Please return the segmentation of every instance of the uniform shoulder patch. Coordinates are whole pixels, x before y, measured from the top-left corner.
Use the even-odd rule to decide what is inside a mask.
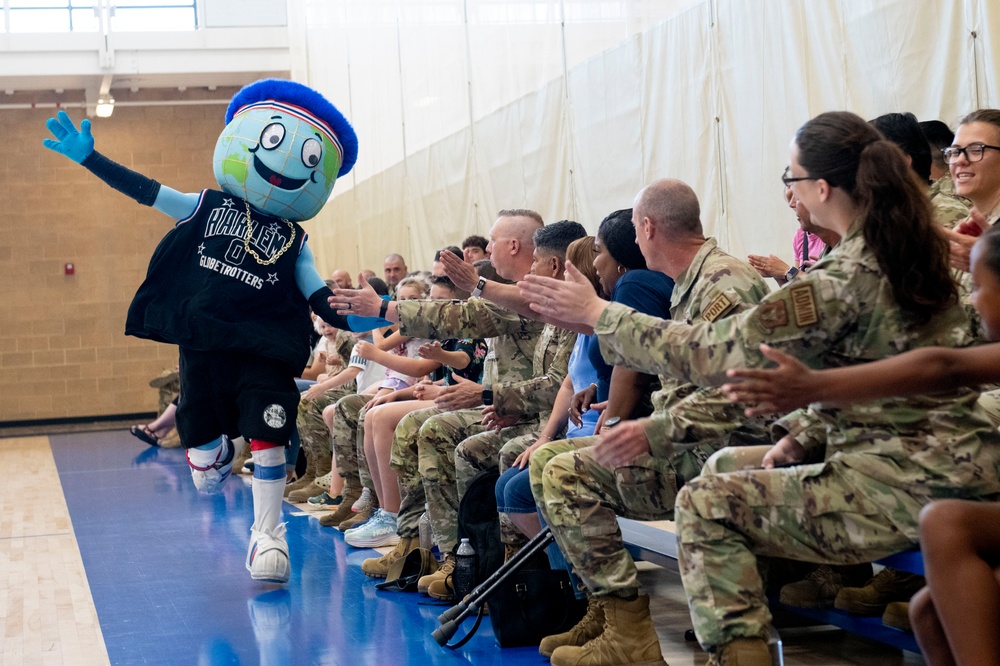
[[[801,284],[789,288],[795,325],[799,328],[803,328],[815,324],[819,321],[819,313],[812,284]]]
[[[725,293],[721,293],[713,299],[701,316],[704,321],[713,322],[731,309],[735,304]]]
[[[769,333],[777,329],[788,325],[789,321],[787,306],[784,300],[779,299],[758,305],[755,312],[757,324],[766,332]]]

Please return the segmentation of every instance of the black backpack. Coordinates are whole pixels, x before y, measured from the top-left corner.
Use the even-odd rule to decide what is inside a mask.
[[[464,538],[468,538],[477,555],[477,565],[474,585],[480,584],[504,564],[504,549],[500,535],[500,524],[495,492],[495,485],[501,473],[494,467],[480,472],[469,482],[465,493],[461,499],[458,511],[458,544]]]

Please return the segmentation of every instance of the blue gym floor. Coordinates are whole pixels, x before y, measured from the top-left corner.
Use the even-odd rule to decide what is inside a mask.
[[[194,490],[182,450],[147,448],[124,431],[50,435],[51,445],[112,664],[270,664],[378,665],[437,664],[548,664],[535,648],[498,649],[487,617],[476,636],[459,651],[440,648],[430,635],[445,607],[417,593],[379,592],[359,568],[362,560],[378,553],[347,547],[339,530],[321,527],[315,517],[301,514],[293,505],[284,504],[293,574],[287,587],[253,582],[243,565],[253,513],[250,486],[233,477],[219,496],[205,497]]]

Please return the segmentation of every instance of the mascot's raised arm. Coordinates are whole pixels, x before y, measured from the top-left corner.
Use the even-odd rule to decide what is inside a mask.
[[[235,95],[226,112],[226,125],[214,149],[214,173],[222,191],[178,192],[115,162],[95,151],[89,119],[82,121],[79,131],[64,110],[46,124],[54,138],[44,139],[44,145],[82,165],[114,189],[177,220],[155,250],[145,278],[129,308],[125,334],[179,345],[181,386],[176,425],[198,490],[216,493],[230,475],[234,453],[232,439],[240,435],[250,442],[255,465],[253,483],[254,517],[246,564],[254,579],[284,583],[291,575],[284,523],[280,522],[285,477],[284,452],[295,424],[299,395],[294,382],[308,359],[309,306],[333,327],[367,331],[379,322],[337,315],[327,303],[330,292],[318,272],[299,222],[313,218],[329,198],[337,177],[350,171],[357,158],[357,138],[350,124],[328,100],[311,88],[291,81],[268,79],[249,84]]]

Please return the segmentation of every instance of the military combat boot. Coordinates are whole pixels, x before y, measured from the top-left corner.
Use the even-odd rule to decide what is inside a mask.
[[[581,646],[564,645],[556,648],[551,655],[551,665],[556,666],[605,666],[609,665],[634,666],[667,666],[661,654],[658,637],[653,627],[649,609],[649,596],[640,595],[635,599],[627,600],[614,596],[605,597],[602,601],[605,618],[603,631],[600,635]]]
[[[762,638],[739,638],[720,646],[710,657],[708,666],[771,666],[772,658],[767,641]]]
[[[379,504],[372,493],[370,501],[366,503],[357,511],[343,521],[337,526],[340,531],[343,532],[360,526],[369,520],[379,508]]]
[[[822,565],[815,570],[808,574],[805,579],[784,585],[780,590],[779,599],[781,603],[792,607],[813,609],[832,608],[837,594],[843,587],[843,581],[841,575],[832,570],[829,565]]]
[[[234,456],[233,469],[235,473],[239,474],[247,461],[252,460],[252,455],[250,451],[249,445],[242,436],[232,440],[235,447],[235,452]]]
[[[543,656],[550,657],[556,648],[563,646],[581,646],[597,637],[603,632],[605,619],[602,598],[591,595],[588,599],[588,605],[586,614],[575,626],[565,632],[543,638],[539,646],[539,651]]]
[[[371,558],[365,559],[362,563],[362,570],[365,575],[375,578],[386,578],[389,569],[394,562],[405,557],[411,552],[419,548],[419,537],[402,537],[393,550],[377,558]]]
[[[434,573],[423,576],[418,580],[418,592],[427,594],[431,585],[435,582],[441,581],[442,583],[454,573],[455,565],[455,559],[454,554],[448,553],[438,569]]]
[[[316,477],[315,471],[317,467],[317,463],[311,449],[304,446],[302,447],[307,463],[306,470],[302,477],[290,484],[286,485],[283,496],[288,497],[292,492],[311,485]]]
[[[886,607],[885,611],[882,616],[882,621],[883,625],[901,630],[910,633],[914,633],[909,618],[909,602],[890,602]]]
[[[342,494],[342,499],[336,510],[320,517],[319,521],[322,526],[337,527],[345,520],[353,515],[351,508],[354,502],[361,497],[362,491],[359,479],[346,479]]]
[[[863,587],[843,587],[836,597],[835,608],[857,615],[881,615],[890,602],[899,601],[907,601],[920,589],[925,585],[925,579],[921,576],[892,569],[884,568]]]
[[[308,462],[313,479],[307,483],[294,488],[285,495],[290,503],[302,503],[307,502],[309,498],[319,495],[329,489],[329,477],[326,478],[326,485],[320,479],[330,473],[332,466],[332,456],[326,455],[316,455],[311,457]]]

